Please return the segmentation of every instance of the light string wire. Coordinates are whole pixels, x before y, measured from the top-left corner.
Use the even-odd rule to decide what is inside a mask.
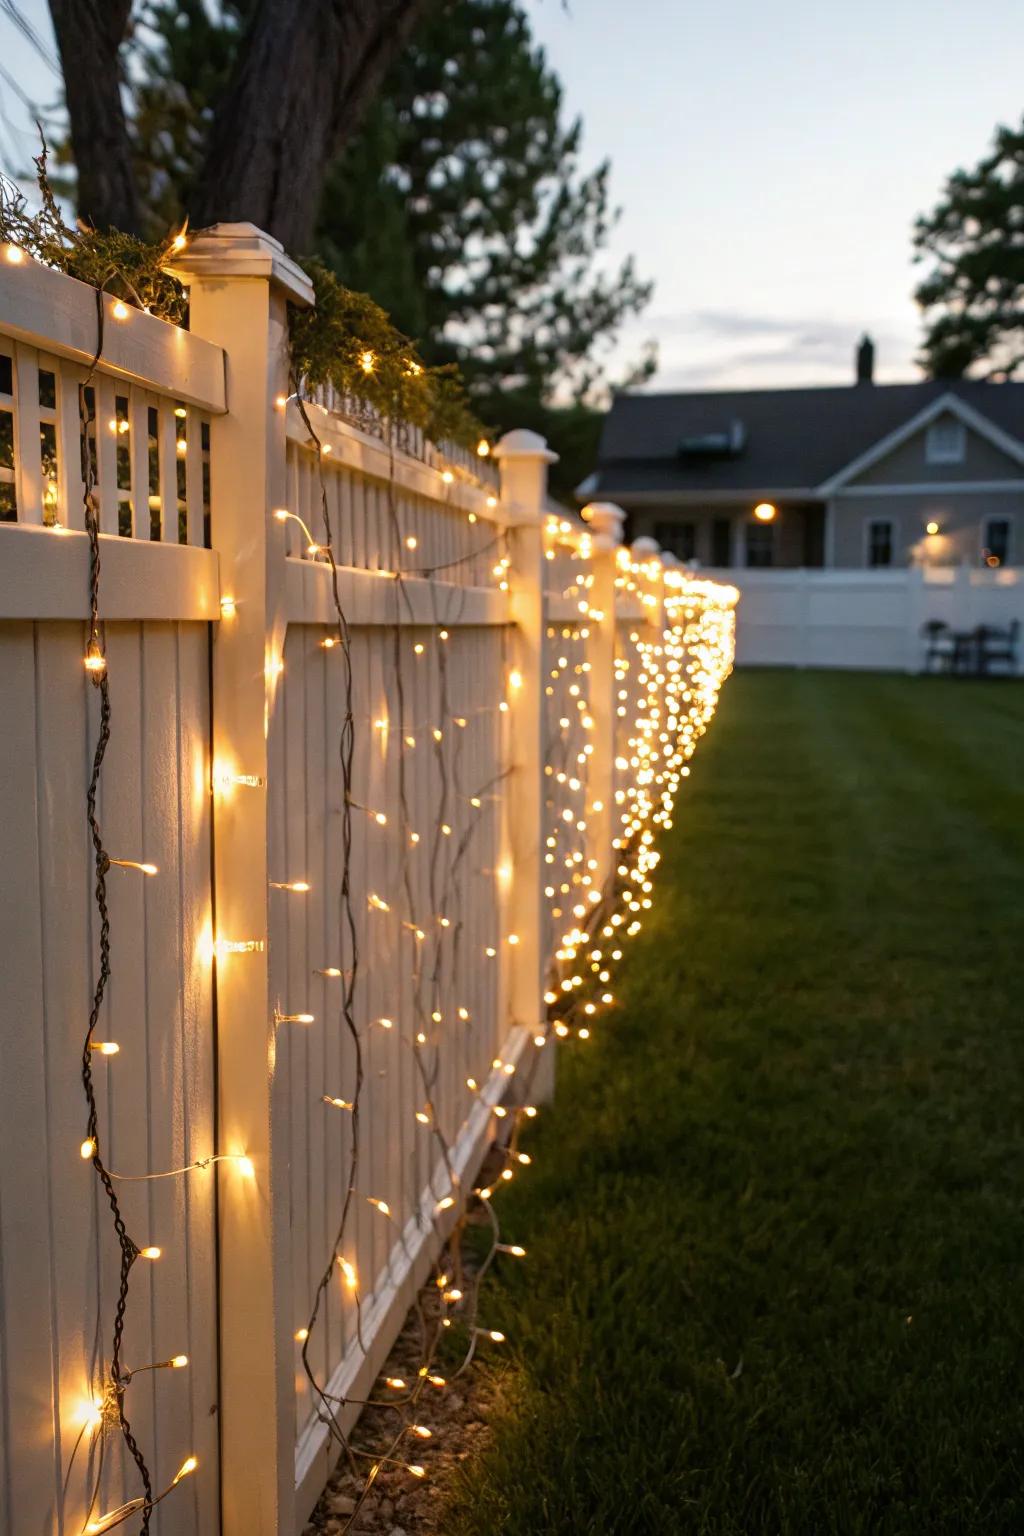
[[[427,1127],[440,1156],[429,1172],[426,1188],[436,1225],[443,1210],[456,1206],[457,1177],[449,1141],[440,1122],[438,1095],[442,1032],[432,1027],[452,1019],[445,1007],[445,986],[456,988],[463,923],[462,909],[450,900],[458,885],[462,863],[485,816],[475,815],[455,839],[452,806],[466,801],[482,814],[485,798],[511,772],[502,767],[472,794],[465,794],[461,775],[462,733],[457,731],[450,763],[446,749],[447,724],[466,725],[469,716],[507,712],[508,702],[456,715],[450,700],[446,625],[459,623],[467,594],[463,586],[443,619],[438,609],[439,589],[430,585],[431,616],[426,623],[418,615],[407,581],[468,563],[506,539],[504,530],[478,549],[451,560],[414,567],[403,566],[401,548],[415,548],[415,539],[402,537],[397,498],[396,436],[388,429],[389,468],[386,502],[395,598],[391,635],[392,674],[398,729],[397,796],[399,804],[401,917],[397,944],[412,943],[411,1000],[415,1037],[410,1040],[401,1022],[395,1032],[397,1045],[412,1052],[423,1107],[416,1118]],[[308,1350],[336,1269],[341,1266],[355,1311],[355,1341],[366,1354],[361,1321],[362,1298],[354,1266],[344,1257],[359,1187],[359,1115],[366,1074],[355,1007],[355,982],[359,970],[358,927],[351,885],[353,808],[383,826],[391,820],[354,797],[354,721],[351,635],[341,602],[324,463],[326,451],[312,425],[298,383],[293,394],[316,457],[325,545],[316,545],[296,512],[279,514],[299,522],[308,541],[307,554],[326,558],[331,568],[332,594],[345,668],[345,710],[341,740],[343,815],[341,898],[344,958],[352,960],[346,971],[330,970],[344,978],[343,1014],[356,1048],[356,1083],[351,1102],[322,1097],[352,1113],[349,1176],[334,1245],[315,1294],[308,1326],[299,1331],[304,1369],[315,1395],[317,1415],[342,1449],[351,1472],[359,1479],[358,1461],[370,1463],[344,1531],[352,1530],[382,1469],[392,1466],[422,1477],[424,1469],[398,1459],[402,1444],[411,1434],[430,1435],[425,1426],[414,1423],[414,1411],[429,1381],[442,1386],[468,1369],[482,1335],[501,1341],[502,1334],[476,1326],[481,1284],[500,1251],[522,1255],[523,1249],[503,1243],[490,1187],[469,1190],[434,1264],[434,1282],[441,1299],[436,1317],[428,1320],[422,1298],[434,1288],[418,1291],[414,1305],[420,1332],[420,1366],[410,1388],[394,1380],[404,1394],[395,1398],[340,1396],[319,1383]],[[674,732],[661,734],[661,749],[650,759],[648,738],[662,715],[656,691],[633,699],[638,713],[630,746],[649,755],[644,767],[636,754],[629,765],[664,786],[659,805],[645,792],[639,803],[630,804],[635,788],[615,792],[621,806],[620,835],[612,840],[619,861],[592,902],[584,924],[564,937],[550,964],[544,1028],[534,1042],[539,1048],[551,1032],[587,1036],[598,984],[607,985],[609,962],[590,966],[600,981],[578,990],[576,977],[568,994],[550,989],[564,981],[583,945],[593,943],[598,932],[629,938],[640,927],[637,920],[617,935],[624,911],[638,910],[629,877],[653,868],[657,857],[649,850],[647,821],[666,825],[681,777],[677,765],[692,752],[693,721],[710,714],[700,701],[676,717]],[[416,723],[415,731],[431,726],[438,793],[433,835],[428,851],[412,828],[407,751],[416,746],[408,720],[405,672],[405,634],[418,627],[431,628],[436,635],[437,714]],[[545,743],[548,772],[571,793],[586,793],[590,757],[578,732],[592,723],[583,685],[571,691],[575,712],[563,699],[557,726],[549,720]],[[475,1079],[466,1080],[487,1108],[501,1118],[495,1143],[502,1168],[499,1183],[509,1182],[516,1164],[531,1160],[517,1149],[524,1118],[537,1112],[522,1102],[506,1108],[485,1098]],[[372,1452],[354,1446],[339,1419],[344,1410],[369,1406],[398,1415],[399,1426],[384,1450]],[[675,620],[679,599],[664,593],[657,641],[644,642],[634,633],[636,673],[648,651],[660,658],[666,646],[682,653],[682,641],[702,641],[700,629],[693,633]],[[472,1209],[481,1208],[490,1227],[490,1243],[469,1287],[463,1277],[461,1239]],[[431,1370],[445,1331],[452,1323],[451,1306],[461,1311],[468,1341],[459,1364],[446,1378]],[[585,857],[588,843],[582,812],[573,815],[571,845],[562,856],[566,870]],[[412,851],[415,846],[424,869],[433,922],[425,926],[419,916]],[[573,559],[589,563],[591,549],[586,534],[580,541],[559,540]],[[528,1092],[541,1056],[538,1050],[520,1079],[519,1100]],[[578,621],[561,633],[577,642],[587,639],[588,629]],[[616,654],[613,667],[614,681],[623,681],[631,661]],[[676,676],[682,663],[672,658],[671,709],[678,712]],[[435,1180],[440,1167],[447,1178],[445,1199],[437,1203]],[[507,671],[508,626],[501,627],[502,672]],[[367,1199],[393,1222],[389,1204],[368,1194]],[[557,849],[563,828],[555,819],[549,845]],[[368,905],[391,914],[390,904],[372,895]],[[562,596],[585,590],[593,576],[571,585]],[[390,1274],[395,1243],[388,1247],[386,1266]],[[576,676],[589,673],[589,661],[575,667]],[[616,583],[635,592],[637,583],[624,579]],[[493,574],[506,576],[507,556]],[[585,878],[577,870],[573,877],[590,885],[589,865]],[[559,802],[553,794],[546,807],[556,811]],[[423,1221],[423,1199],[417,1203],[418,1220]],[[408,1255],[403,1226],[398,1239]],[[425,648],[418,642],[413,649],[418,657]],[[589,605],[581,599],[579,606],[590,614]]]
[[[97,808],[103,766],[111,732],[112,713],[104,631],[100,618],[100,509],[95,487],[98,454],[97,405],[94,388],[90,407],[89,393],[104,347],[104,289],[96,288],[97,346],[87,373],[78,386],[81,464],[85,529],[89,540],[89,638],[86,657],[92,661],[89,676],[100,697],[99,727],[87,795],[87,823],[94,854],[94,898],[99,920],[99,966],[82,1053],[81,1074],[87,1106],[86,1143],[92,1146],[91,1162],[107,1196],[120,1249],[119,1285],[111,1337],[110,1380],[104,1399],[104,1423],[116,1411],[116,1422],[143,1484],[144,1502],[125,1512],[125,1519],[138,1510],[142,1515],[140,1536],[147,1534],[154,1500],[151,1474],[125,1411],[120,1359],[132,1268],[141,1250],[129,1235],[115,1188],[101,1153],[98,1107],[92,1071],[93,1041],[112,972],[110,926],[106,881],[111,862],[103,841]],[[99,1473],[89,1503],[90,1513],[98,1496]]]
[[[343,717],[339,740],[339,760],[342,782],[342,819],[340,897],[342,960],[347,954],[349,962],[342,970],[342,1020],[354,1052],[354,1090],[350,1103],[349,1175],[334,1243],[328,1261],[315,1290],[310,1317],[304,1331],[301,1354],[304,1371],[318,1402],[318,1413],[355,1468],[351,1448],[326,1391],[320,1386],[309,1357],[310,1339],[316,1327],[320,1311],[341,1256],[355,1197],[359,1171],[361,1102],[365,1078],[361,1037],[355,1020],[355,998],[359,967],[359,945],[351,882],[353,830],[352,826],[354,749],[355,735],[353,707],[354,680],[350,627],[341,601],[326,480],[323,467],[323,446],[312,425],[301,392],[301,380],[291,380],[303,422],[316,450],[322,520],[326,537],[324,549],[331,571],[331,592],[339,640],[343,655]],[[360,1301],[354,1286],[357,1332],[362,1347]]]
[[[432,964],[426,975],[422,954],[426,930],[420,926],[411,869],[409,833],[411,822],[406,773],[406,694],[402,661],[404,626],[417,622],[405,582],[409,575],[428,576],[478,559],[506,537],[503,532],[459,558],[406,571],[397,557],[392,648],[399,731],[398,788],[401,828],[401,884],[406,914],[403,926],[413,934],[412,997],[417,1030],[415,1043],[399,1032],[399,1041],[412,1051],[432,1140],[436,1142],[447,1179],[447,1195],[434,1209],[434,1222],[451,1203],[458,1184],[449,1142],[439,1122],[435,1101],[440,1060],[439,1047],[429,1047],[429,1025],[441,1011],[444,970],[444,931],[440,923],[434,927]],[[418,1296],[423,1361],[411,1391],[401,1399],[338,1399],[321,1387],[309,1358],[310,1338],[317,1323],[323,1299],[343,1255],[358,1182],[358,1118],[364,1079],[360,1056],[355,1092],[351,1102],[350,1175],[334,1245],[316,1292],[308,1326],[301,1330],[303,1367],[317,1398],[319,1416],[343,1449],[352,1470],[356,1456],[367,1456],[372,1462],[349,1524],[356,1519],[382,1466],[395,1464],[394,1455],[406,1436],[425,1427],[414,1425],[406,1411],[415,1406],[427,1380],[448,1315],[441,1315],[430,1330]],[[347,748],[342,751],[343,808],[347,828],[343,836],[343,911],[353,957],[345,998],[346,1020],[355,1038],[354,1001],[357,946],[349,873],[351,864],[351,808],[369,810],[353,798],[352,733],[353,728],[351,638],[340,601],[322,444],[311,423],[299,382],[293,380],[295,398],[316,458],[326,545],[315,547],[330,563],[339,640],[345,653]],[[451,853],[443,832],[452,799],[461,799],[482,810],[483,799],[508,772],[500,769],[471,795],[463,793],[459,769],[463,741],[458,733],[450,777],[440,725],[432,731],[441,792],[428,865],[430,902],[435,914],[447,913],[452,884],[482,818],[473,817]],[[353,1448],[334,1409],[368,1404],[399,1413],[402,1423],[386,1453],[373,1456]],[[388,520],[396,556],[402,544],[396,497],[396,439],[389,430]],[[449,707],[446,647],[437,649],[441,720],[467,724],[466,716],[455,716]],[[439,1289],[450,1283],[441,1263],[447,1253],[456,1256],[456,1278],[461,1279],[460,1223],[444,1246],[434,1274]],[[462,918],[452,926],[452,980],[457,974]],[[360,1322],[361,1299],[357,1282],[350,1284],[356,1313],[356,1337],[365,1354]],[[496,1240],[481,1269],[484,1273],[497,1252],[497,1223],[493,1211],[487,1210]],[[433,626],[443,638],[435,588],[431,588]],[[448,613],[445,623],[457,623],[466,597],[461,593],[458,612]],[[477,1335],[473,1330],[461,1371],[472,1357]],[[430,1021],[424,999],[424,984],[430,989]],[[427,1182],[433,1200],[434,1176]]]

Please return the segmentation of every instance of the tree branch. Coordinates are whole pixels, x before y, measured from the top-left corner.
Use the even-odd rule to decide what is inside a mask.
[[[70,125],[72,150],[78,175],[77,207],[80,215],[99,228],[116,227],[128,233],[140,233],[141,213],[121,92],[120,46],[125,37],[131,10],[131,0],[48,0],[61,61]]]

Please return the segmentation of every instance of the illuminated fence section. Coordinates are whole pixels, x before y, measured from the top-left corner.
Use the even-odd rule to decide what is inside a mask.
[[[458,1240],[468,1211],[491,1237],[488,1264],[523,1260],[530,1234],[502,1232],[502,1188],[531,1164],[519,1135],[550,1095],[556,1038],[586,1039],[613,1005],[617,965],[653,898],[658,841],[732,661],[734,589],[691,580],[652,545],[623,546],[621,512],[600,504],[572,514],[547,502],[545,442],[520,431],[483,450],[443,448],[330,394],[299,399],[284,348],[288,305],[310,302],[306,276],[261,232],[231,225],[198,236],[179,260],[190,285],[191,332],[105,299],[100,335],[95,292],[26,260],[0,263],[0,669],[12,765],[0,855],[5,955],[5,1066],[0,1086],[1,1518],[14,1530],[150,1530],[158,1536],[275,1536],[302,1528],[368,1396],[389,1392],[397,1429],[391,1456],[363,1467],[367,1478],[425,1476],[432,1406],[454,1369],[441,1363],[441,1330],[460,1324],[471,1353],[502,1347],[479,1293],[458,1275]],[[428,1281],[436,1295],[414,1379],[377,1385],[378,1374],[417,1290]]]

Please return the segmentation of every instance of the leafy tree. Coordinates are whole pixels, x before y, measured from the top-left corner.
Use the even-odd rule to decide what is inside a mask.
[[[314,240],[316,251],[350,288],[367,291],[418,344],[428,364],[458,363],[480,415],[500,426],[531,425],[545,432],[567,461],[559,478],[564,486],[590,468],[603,375],[599,356],[626,318],[642,309],[650,293],[629,260],[617,270],[601,270],[598,260],[617,214],[608,206],[608,164],[580,174],[581,123],[563,123],[562,87],[531,35],[528,20],[517,0],[443,0],[428,12],[328,173]],[[160,230],[189,211],[204,160],[206,128],[256,0],[224,0],[215,15],[204,0],[150,0],[135,42],[132,116],[138,178]]]
[[[997,127],[991,152],[971,170],[958,170],[949,177],[940,200],[931,213],[916,220],[914,239],[917,260],[931,259],[933,267],[914,293],[924,313],[926,331],[920,361],[934,377],[960,377],[973,368],[989,377],[1011,378],[1024,364],[1024,122],[1020,128]]]

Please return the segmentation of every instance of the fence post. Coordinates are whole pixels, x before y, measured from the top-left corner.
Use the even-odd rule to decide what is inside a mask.
[[[603,615],[599,621],[591,618],[587,657],[591,665],[588,701],[594,725],[591,741],[594,749],[588,769],[588,784],[591,796],[587,811],[589,841],[598,865],[595,883],[600,888],[614,867],[612,840],[614,835],[616,734],[618,701],[615,678],[617,565],[625,519],[625,511],[613,503],[592,503],[581,512],[592,531],[592,544],[590,604]]]
[[[645,602],[645,622],[660,633],[663,623],[663,571],[661,565],[661,548],[657,541],[650,537],[643,536],[633,541],[630,548],[633,559],[645,565],[656,563],[658,568],[657,573],[650,583],[653,590],[654,602],[649,604]]]
[[[225,349],[228,411],[211,422],[211,531],[220,560],[222,614],[213,646],[212,702],[215,943],[219,1153],[245,1155],[252,1165],[222,1162],[218,1187],[221,1499],[223,1536],[273,1536],[294,1529],[294,1402],[287,1229],[287,1148],[277,1151],[272,1138],[275,1039],[268,969],[268,748],[285,635],[283,531],[270,516],[285,498],[285,412],[274,402],[287,393],[287,305],[312,303],[312,285],[275,240],[249,224],[219,224],[197,236],[174,268],[190,288],[190,329]],[[255,947],[229,952],[229,944]]]
[[[557,459],[543,437],[525,428],[506,433],[496,446],[495,455],[500,467],[502,515],[508,529],[510,565],[508,572],[516,686],[509,691],[509,761],[512,771],[504,798],[506,809],[506,836],[511,872],[506,901],[507,933],[516,936],[511,955],[506,950],[504,972],[508,1011],[513,1021],[536,1035],[545,1015],[543,999],[547,961],[543,878],[545,717],[544,660],[546,563],[543,538],[548,466]],[[548,1048],[533,1074],[533,1098],[551,1096],[554,1080],[553,1049]]]

